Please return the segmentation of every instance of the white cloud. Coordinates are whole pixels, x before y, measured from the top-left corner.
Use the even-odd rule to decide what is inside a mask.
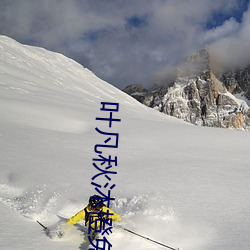
[[[203,34],[201,35],[200,42],[202,44],[211,44],[212,42],[217,41],[226,37],[230,36],[238,31],[240,27],[240,24],[234,19],[236,18],[230,18],[230,19],[225,21],[222,25],[215,28],[209,30],[205,30]]]
[[[0,33],[8,35],[20,41],[34,43],[52,50],[56,50],[76,59],[88,67],[98,75],[116,85],[122,87],[133,82],[138,82],[150,84],[154,81],[156,76],[162,75],[166,68],[171,67],[187,56],[206,45],[213,43],[220,51],[223,44],[230,47],[238,40],[230,34],[237,34],[244,44],[244,39],[249,38],[250,33],[246,24],[248,18],[246,13],[243,24],[237,23],[233,18],[226,21],[220,26],[212,30],[207,31],[204,27],[216,11],[220,11],[229,15],[238,4],[238,0],[199,0],[153,0],[126,0],[104,0],[74,0],[70,1],[64,0],[54,0],[34,1],[30,0],[16,1],[1,0],[0,5]],[[144,21],[144,25],[137,27],[129,26],[128,20],[132,17],[137,17]],[[247,47],[246,43],[243,47]]]
[[[226,66],[232,67],[239,66],[247,66],[250,62],[250,57],[249,53],[250,49],[250,8],[244,14],[242,21],[234,31],[221,39],[216,40],[215,42],[210,45],[210,49],[216,58],[217,62]]]

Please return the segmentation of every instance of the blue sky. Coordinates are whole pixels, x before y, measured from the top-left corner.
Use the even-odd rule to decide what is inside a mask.
[[[157,82],[166,81],[172,71],[183,59],[202,48],[210,48],[217,60],[224,64],[245,64],[250,63],[248,52],[250,48],[250,19],[249,0],[165,0],[70,0],[46,0],[42,1],[22,0],[0,0],[0,34],[9,36],[20,42],[38,46],[62,53],[76,60],[103,79],[120,88],[132,83],[141,83],[148,87]]]
[[[243,14],[247,11],[249,3],[249,0],[239,0],[238,3],[237,7],[232,9],[229,13],[224,13],[223,10],[218,10],[214,11],[211,15],[211,17],[208,21],[206,25],[206,28],[209,29],[216,28],[217,26],[221,26],[226,21],[224,20],[228,20],[233,17],[236,21],[240,23],[242,22]]]

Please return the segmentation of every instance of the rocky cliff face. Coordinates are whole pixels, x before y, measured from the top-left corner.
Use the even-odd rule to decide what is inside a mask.
[[[233,94],[238,94],[239,92],[243,96],[249,100],[250,100],[250,66],[247,67],[243,69],[229,70],[223,73],[217,74],[218,75],[218,79],[224,83],[229,92]]]
[[[130,85],[125,91],[144,104],[168,115],[174,116],[197,125],[216,127],[244,129],[250,128],[250,110],[246,102],[237,98],[233,94],[239,93],[246,98],[250,96],[250,92],[249,88],[250,82],[250,67],[246,69],[221,73],[215,75],[210,66],[209,54],[207,50],[201,50],[196,54],[188,58],[177,70],[177,76],[174,82],[170,87],[168,86],[155,87],[147,91],[142,86],[137,85],[136,91],[130,91],[136,86]]]

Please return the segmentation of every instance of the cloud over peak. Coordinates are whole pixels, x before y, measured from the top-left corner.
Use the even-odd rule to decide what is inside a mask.
[[[203,47],[211,47],[216,54],[226,62],[231,60],[229,55],[233,51],[244,57],[243,61],[247,61],[246,52],[249,47],[248,42],[250,37],[249,10],[247,6],[247,0],[213,0],[209,1],[183,0],[179,1],[169,0],[143,0],[118,1],[88,0],[57,0],[35,1],[30,0],[16,1],[2,0],[0,4],[0,33],[10,36],[21,42],[37,45],[63,53],[88,67],[100,77],[121,88],[131,83],[141,83],[147,86],[154,83],[159,78],[164,78],[164,73],[180,62],[184,58]]]

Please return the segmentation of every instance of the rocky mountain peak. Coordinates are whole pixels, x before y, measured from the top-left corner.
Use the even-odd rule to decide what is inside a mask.
[[[243,129],[248,129],[250,126],[250,111],[249,107],[245,101],[237,98],[233,95],[236,91],[243,93],[248,93],[244,88],[249,86],[250,75],[248,71],[244,70],[239,72],[229,72],[221,74],[215,74],[211,66],[210,56],[208,50],[203,49],[189,57],[178,67],[176,79],[171,86],[165,86],[155,87],[147,91],[146,90],[129,93],[139,101],[148,106],[156,109],[168,115],[174,116],[197,125],[216,127]]]
[[[209,52],[205,49],[201,49],[201,50],[189,57],[178,67],[177,72],[177,77],[193,77],[197,75],[201,75],[206,73],[206,72],[210,70],[210,65]]]

